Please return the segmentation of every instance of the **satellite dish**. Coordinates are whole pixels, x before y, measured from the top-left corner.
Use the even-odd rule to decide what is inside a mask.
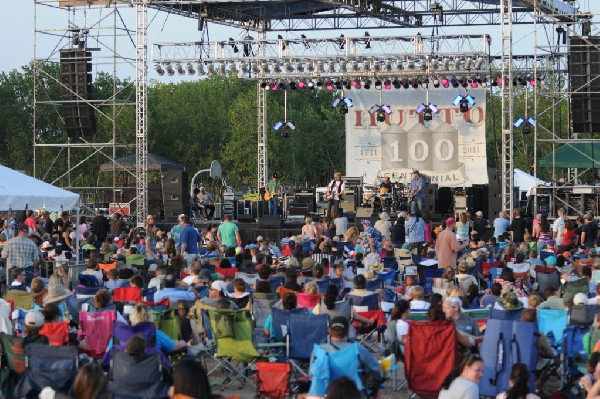
[[[222,168],[218,160],[214,160],[211,162],[210,171],[210,177],[215,180],[217,179],[221,179],[222,177]]]

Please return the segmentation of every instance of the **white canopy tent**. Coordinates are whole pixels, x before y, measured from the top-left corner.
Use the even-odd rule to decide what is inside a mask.
[[[52,211],[71,210],[76,210],[76,220],[79,221],[79,210],[80,198],[79,194],[73,193],[4,166],[0,164],[0,210],[22,210],[29,209],[33,210],[44,209]],[[76,240],[76,248],[79,248],[79,240],[77,235]],[[79,251],[76,251],[76,261],[79,262]]]
[[[522,193],[523,191],[527,192],[527,195],[531,195],[534,191],[532,189],[541,185],[546,185],[546,182],[527,173],[515,167],[514,172],[514,185],[518,187]]]
[[[68,210],[78,209],[79,203],[79,195],[60,188],[47,183],[4,166],[0,165],[0,210],[8,210],[45,209],[53,211]]]

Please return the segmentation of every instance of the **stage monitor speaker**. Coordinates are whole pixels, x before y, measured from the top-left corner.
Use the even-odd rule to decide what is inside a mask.
[[[239,222],[250,223],[255,222],[255,218],[254,215],[245,213],[238,213],[237,216],[237,221]]]
[[[278,215],[273,215],[267,214],[259,218],[258,225],[259,228],[280,228],[282,224],[282,220],[280,216]]]
[[[568,64],[570,82],[571,102],[571,113],[574,133],[596,133],[600,132],[600,114],[597,109],[600,109],[600,79],[596,79],[600,73],[600,36],[589,36],[581,37],[570,37]]]
[[[188,215],[190,214],[190,198],[188,182],[188,175],[187,171],[177,170],[167,170],[162,172],[162,184],[163,202],[165,218],[169,219],[173,218],[172,214],[178,210],[180,211],[177,215],[182,213]]]
[[[304,216],[308,214],[308,206],[306,205],[301,205],[299,206],[295,204],[288,206],[288,215],[295,216]]]
[[[61,78],[61,92],[62,104],[61,108],[68,136],[72,138],[89,137],[95,134],[97,130],[97,126],[95,114],[95,110],[88,101],[93,99],[92,86],[92,74],[91,53],[82,48],[72,48],[70,49],[60,49],[60,56]]]
[[[343,210],[345,212],[354,212],[356,209],[356,207],[353,193],[347,193],[343,195],[343,197],[340,202],[340,206]]]

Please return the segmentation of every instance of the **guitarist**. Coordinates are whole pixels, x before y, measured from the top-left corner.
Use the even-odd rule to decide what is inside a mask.
[[[337,214],[339,207],[340,200],[344,194],[345,188],[345,183],[341,179],[342,175],[338,172],[334,174],[334,178],[327,187],[325,199],[329,202],[327,213],[327,215],[333,219]]]
[[[268,182],[263,199],[268,202],[268,210],[269,214],[275,215],[279,214],[278,205],[278,197],[282,195],[282,187],[278,179],[278,176],[275,172],[272,176],[272,180]]]
[[[418,212],[422,211],[423,203],[425,196],[425,179],[420,174],[418,170],[414,170],[412,174],[412,179],[410,183],[408,198],[409,203],[411,211],[415,214]]]

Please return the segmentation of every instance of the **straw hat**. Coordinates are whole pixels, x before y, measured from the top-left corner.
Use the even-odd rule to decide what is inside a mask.
[[[377,262],[376,262],[370,266],[370,270],[375,273],[383,271],[383,267],[381,263]]]
[[[67,298],[73,294],[66,290],[64,286],[59,284],[58,284],[48,286],[48,292],[45,296],[43,300],[44,305],[51,303],[58,302]]]
[[[305,271],[310,270],[314,267],[315,263],[315,262],[312,258],[308,257],[307,257],[302,260],[302,265],[301,269]]]
[[[364,275],[365,279],[369,280],[373,280],[377,278],[372,270],[368,270],[364,272]]]

